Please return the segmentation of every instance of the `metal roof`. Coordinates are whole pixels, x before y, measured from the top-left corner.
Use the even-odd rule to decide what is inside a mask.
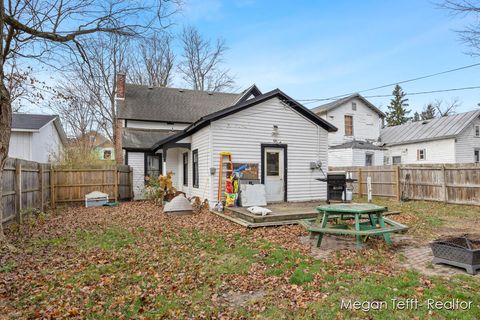
[[[12,129],[22,130],[38,130],[44,126],[58,117],[58,115],[47,115],[33,114],[13,113],[12,118]]]
[[[351,100],[356,98],[361,100],[361,101],[365,103],[365,105],[374,111],[382,117],[383,117],[387,116],[381,110],[376,107],[369,101],[358,93],[356,93],[351,95],[344,98],[339,99],[329,103],[321,105],[310,110],[313,112],[317,114],[321,114],[338,107],[350,101]]]
[[[118,117],[121,119],[127,119],[189,123],[193,123],[202,117],[230,106],[236,103],[245,93],[232,93],[210,92],[194,90],[160,87],[151,87],[142,85],[126,84],[125,100],[117,100],[118,110]]]
[[[369,142],[353,140],[354,141],[347,142],[342,144],[329,147],[329,149],[357,149],[376,150],[384,150],[385,148],[375,145]]]
[[[164,139],[176,133],[175,131],[167,130],[140,129],[137,128],[122,128],[122,148],[129,149],[149,149],[152,145],[160,140]]]
[[[412,122],[401,125],[383,128],[380,132],[380,140],[388,146],[442,139],[455,137],[461,133],[471,122],[480,117],[480,110],[472,111],[434,119],[430,120]]]

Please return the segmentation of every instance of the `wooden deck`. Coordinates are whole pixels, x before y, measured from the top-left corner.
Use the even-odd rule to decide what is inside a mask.
[[[316,207],[326,204],[322,201],[311,201],[307,202],[293,202],[269,204],[270,205],[264,206],[273,212],[265,216],[255,215],[247,211],[247,208],[239,207],[229,207],[225,208],[223,214],[212,210],[211,212],[231,221],[235,222],[241,225],[252,228],[270,226],[276,226],[290,224],[298,224],[300,220],[315,218],[317,215]]]

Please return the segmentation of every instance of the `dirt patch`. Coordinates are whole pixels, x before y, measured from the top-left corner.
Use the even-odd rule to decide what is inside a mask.
[[[228,304],[229,306],[236,307],[245,307],[248,305],[253,304],[259,300],[260,300],[267,294],[263,291],[257,291],[243,292],[245,293],[239,292],[230,291],[225,293],[218,297],[214,295],[213,299],[217,299],[224,303]]]

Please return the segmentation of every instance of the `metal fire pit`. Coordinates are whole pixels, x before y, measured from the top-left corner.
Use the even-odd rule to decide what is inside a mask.
[[[472,236],[465,235],[460,237],[453,237],[435,240],[430,244],[433,252],[434,258],[432,262],[436,264],[442,263],[466,269],[467,273],[474,275],[476,274],[476,270],[480,268],[480,238],[473,239]]]

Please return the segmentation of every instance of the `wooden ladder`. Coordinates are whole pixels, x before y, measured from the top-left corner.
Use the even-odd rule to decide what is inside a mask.
[[[218,196],[217,200],[219,203],[222,199],[223,192],[223,176],[228,177],[233,175],[233,169],[232,156],[231,152],[220,152],[220,162],[219,171],[218,192]],[[223,172],[224,166],[225,162],[228,166],[226,169],[225,173]],[[227,161],[224,160],[226,159]]]

